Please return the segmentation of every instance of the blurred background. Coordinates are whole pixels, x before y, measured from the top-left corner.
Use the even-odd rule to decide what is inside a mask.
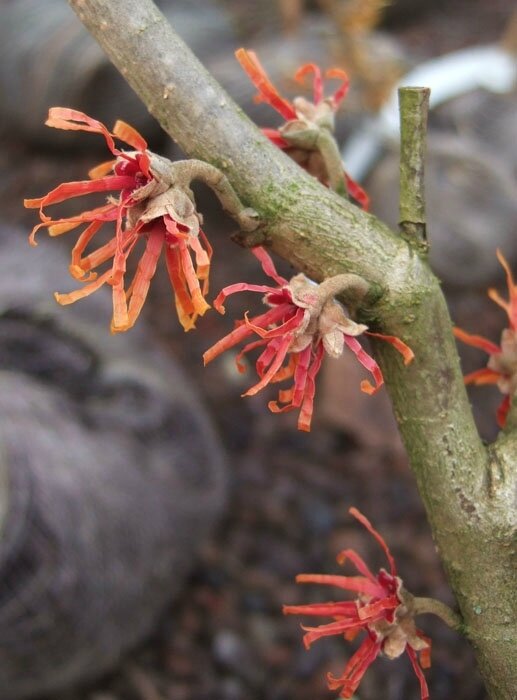
[[[256,299],[235,299],[226,318],[209,312],[187,337],[176,319],[165,269],[159,269],[138,326],[122,337],[109,336],[110,298],[99,293],[71,307],[57,307],[51,293],[73,288],[67,269],[71,238],[49,241],[42,232],[37,250],[28,248],[27,236],[35,221],[34,212],[23,210],[22,198],[40,196],[64,181],[82,179],[91,167],[106,158],[103,138],[43,127],[49,106],[73,106],[110,125],[119,117],[139,128],[154,150],[170,157],[182,156],[104,57],[64,0],[1,0],[0,7],[0,485],[0,700],[323,700],[334,696],[325,686],[326,672],[340,673],[353,650],[350,644],[329,638],[304,651],[298,619],[282,618],[281,605],[314,601],[321,592],[295,586],[293,577],[300,572],[338,573],[335,556],[343,547],[356,548],[373,566],[384,564],[375,545],[346,512],[354,504],[371,519],[390,545],[408,590],[453,604],[385,393],[370,398],[360,393],[361,369],[349,358],[328,361],[319,380],[312,433],[298,433],[294,414],[270,415],[265,394],[241,400],[253,377],[237,374],[231,356],[203,369],[201,356]],[[338,116],[337,130],[347,169],[371,196],[371,210],[396,229],[398,218],[398,162],[394,89],[417,78],[433,88],[426,170],[428,233],[433,267],[441,279],[456,325],[498,341],[506,317],[486,296],[487,287],[506,288],[495,250],[499,246],[515,270],[517,259],[517,133],[515,75],[517,27],[514,5],[504,0],[266,0],[163,0],[158,4],[190,47],[261,127],[280,124],[272,109],[252,102],[255,91],[232,54],[238,46],[254,49],[286,98],[300,93],[291,76],[302,62],[346,68],[352,87]],[[420,625],[433,639],[433,666],[426,674],[433,700],[481,700],[486,697],[468,643],[432,619]],[[236,226],[222,215],[209,191],[195,189],[214,251],[212,291],[238,280],[261,281],[255,259],[227,240]],[[407,658],[394,662],[379,660],[366,674],[358,695],[361,700],[418,698],[419,689]],[[476,419],[486,441],[497,435],[495,412],[501,397],[495,387],[480,387],[471,392]],[[465,372],[482,367],[487,356],[461,347]],[[282,275],[293,272],[279,260]]]

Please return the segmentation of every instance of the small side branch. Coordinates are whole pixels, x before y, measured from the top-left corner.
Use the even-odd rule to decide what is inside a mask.
[[[399,89],[400,130],[401,134],[400,149],[400,217],[399,228],[404,238],[418,247],[423,252],[427,251],[424,182],[424,168],[426,145],[426,136],[430,89],[422,87],[404,87]]]
[[[254,209],[244,206],[226,176],[216,167],[206,162],[195,159],[190,159],[181,161],[177,161],[171,165],[175,180],[180,182],[185,187],[189,187],[193,180],[198,180],[206,184],[216,195],[225,211],[237,220],[242,230],[246,232],[255,231],[260,225],[258,214]]]
[[[439,617],[446,624],[451,628],[461,633],[464,631],[464,624],[462,618],[448,606],[442,602],[433,598],[419,597],[415,597],[412,602],[413,610],[415,615],[426,614],[433,614]]]

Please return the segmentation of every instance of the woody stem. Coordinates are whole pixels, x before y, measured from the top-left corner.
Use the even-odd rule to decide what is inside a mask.
[[[412,601],[412,607],[415,616],[422,614],[433,614],[439,617],[450,627],[459,632],[463,632],[465,628],[462,618],[448,606],[442,602],[433,598],[421,597],[414,597]]]
[[[399,204],[400,216],[399,226],[401,233],[411,245],[419,247],[424,253],[427,249],[426,238],[426,224],[424,178],[424,169],[426,146],[427,122],[429,103],[430,89],[422,87],[403,87],[398,90],[400,117],[400,200]]]
[[[226,176],[216,167],[206,162],[196,159],[182,160],[172,164],[175,180],[180,182],[184,187],[188,187],[193,180],[200,180],[212,189],[218,198],[224,210],[237,220],[241,228],[245,231],[254,231],[260,224],[257,213],[253,209],[244,207],[237,194]]]
[[[339,295],[342,297],[343,301],[346,305],[358,306],[370,290],[370,286],[366,280],[359,276],[351,273],[344,273],[325,279],[318,287],[318,293],[322,309],[326,301]]]

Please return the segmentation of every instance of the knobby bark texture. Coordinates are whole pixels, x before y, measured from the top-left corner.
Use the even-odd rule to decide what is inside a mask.
[[[150,0],[69,0],[72,7],[162,126],[189,156],[205,160],[225,172],[244,204],[255,209],[264,220],[263,237],[273,250],[318,282],[331,275],[352,272],[368,280],[371,289],[358,310],[359,317],[374,329],[399,336],[411,346],[417,358],[407,369],[390,346],[376,348],[393,402],[395,413],[428,515],[435,541],[443,560],[491,698],[511,700],[517,686],[517,627],[515,623],[516,595],[512,588],[512,543],[516,435],[509,433],[487,450],[478,436],[465,391],[448,312],[438,281],[430,271],[421,245],[395,234],[381,222],[325,188],[267,141],[196,59]]]

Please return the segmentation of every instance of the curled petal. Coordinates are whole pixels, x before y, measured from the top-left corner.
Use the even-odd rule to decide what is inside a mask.
[[[305,76],[309,73],[313,73],[314,76],[313,81],[313,100],[315,105],[319,105],[323,98],[323,82],[320,67],[313,63],[308,63],[301,66],[295,73],[294,78],[297,82],[302,83]]]
[[[256,54],[252,51],[248,51],[243,48],[236,50],[235,56],[259,92],[255,101],[263,101],[267,103],[277,111],[284,119],[289,120],[296,118],[296,113],[290,102],[282,98],[274,86],[269,79]]]
[[[372,373],[376,384],[374,388],[366,379],[361,382],[361,390],[365,393],[372,395],[378,391],[384,382],[380,368],[373,358],[364,350],[357,339],[351,336],[344,334],[344,343],[352,350],[358,360],[366,369]]]
[[[294,374],[297,367],[297,354],[291,353],[289,357],[288,363],[277,372],[271,382],[272,383],[278,383],[286,380],[291,378]]]
[[[72,262],[70,266],[70,273],[77,279],[83,279],[86,273],[102,264],[114,255],[116,248],[116,241],[113,239],[84,258],[80,257],[86,241],[90,240],[95,234],[99,226],[95,226],[94,224],[90,225],[81,235],[78,241],[72,252]]]
[[[281,287],[288,285],[288,281],[286,279],[279,275],[273,262],[273,261],[265,249],[265,248],[259,246],[251,249],[252,254],[258,259],[262,266],[263,271],[277,283]]]
[[[133,148],[138,151],[145,151],[148,146],[147,142],[134,127],[121,120],[117,120],[113,129],[113,135]]]
[[[275,356],[268,370],[263,375],[259,382],[245,392],[242,396],[249,396],[254,395],[264,388],[272,379],[283,363],[288,351],[291,340],[292,339],[288,336],[280,339],[275,352]],[[274,343],[276,339],[271,342]]]
[[[108,270],[93,281],[78,290],[65,294],[55,293],[54,296],[57,302],[62,305],[68,305],[88,296],[94,292],[106,283],[110,281],[112,276],[112,271]]]
[[[246,368],[242,361],[244,356],[251,351],[268,344],[269,343],[268,339],[261,339],[256,341],[251,342],[245,345],[238,354],[235,359],[235,363],[239,372],[244,374]],[[276,374],[275,377],[272,381],[276,380]]]
[[[50,236],[57,236],[67,232],[76,228],[83,223],[102,221],[114,221],[117,217],[117,207],[109,204],[89,211],[85,211],[77,216],[54,220],[40,213],[41,223],[36,225],[32,230],[29,236],[29,242],[31,246],[37,246],[35,236],[40,228],[47,228]]]
[[[310,362],[312,353],[312,349],[309,345],[305,350],[291,355],[291,362],[289,368],[290,369],[294,366],[294,385],[291,390],[279,392],[278,400],[269,402],[267,407],[274,413],[282,413],[292,410],[301,406],[304,397]],[[288,404],[280,407],[278,402]]]
[[[292,305],[284,305],[277,307],[279,310],[285,307],[281,325],[276,326],[270,329],[265,329],[256,325],[245,316],[245,323],[256,333],[263,338],[276,338],[293,332],[303,325],[305,314],[304,310],[300,308],[293,309]],[[283,320],[287,315],[287,320]]]
[[[48,120],[44,123],[50,127],[66,130],[71,130],[91,132],[101,134],[104,136],[108,147],[114,156],[120,156],[121,151],[115,147],[114,141],[108,129],[100,122],[79,111],[67,108],[54,107],[49,110]]]
[[[237,283],[224,287],[213,302],[214,307],[219,313],[224,314],[225,312],[224,303],[228,296],[239,292],[248,291],[258,292],[263,294],[270,293],[274,293],[278,290],[270,286],[264,285],[258,285],[243,283]]]
[[[408,365],[414,358],[414,354],[410,347],[405,344],[402,340],[394,336],[371,332],[372,331],[366,331],[365,334],[385,341],[392,345],[403,357],[404,365]]]
[[[338,107],[345,97],[348,92],[350,82],[347,74],[344,70],[337,68],[333,68],[326,71],[325,77],[339,79],[342,81],[342,85],[336,90],[330,99],[331,99],[334,109]]]
[[[360,522],[375,539],[379,543],[385,554],[390,566],[390,572],[392,576],[396,576],[397,574],[395,562],[387,544],[380,534],[373,526],[369,520],[359,510],[354,507],[350,507],[349,513]]]

